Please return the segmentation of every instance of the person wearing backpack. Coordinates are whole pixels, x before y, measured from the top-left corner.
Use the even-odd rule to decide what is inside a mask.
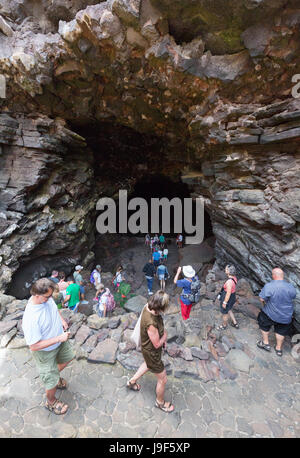
[[[99,285],[101,284],[101,267],[100,265],[96,265],[96,267],[91,273],[90,277],[90,281],[93,285],[94,284],[96,291],[99,289]]]
[[[232,326],[238,329],[239,326],[236,320],[232,311],[233,306],[236,301],[236,293],[235,295],[237,279],[235,275],[236,270],[234,265],[227,265],[225,268],[225,272],[228,278],[218,296],[218,298],[220,301],[220,310],[222,314],[223,323],[215,329],[222,331],[226,329],[227,327],[229,316],[231,319],[231,326]]]
[[[99,317],[105,317],[109,315],[114,309],[116,305],[115,301],[113,296],[108,288],[105,288],[103,284],[100,284],[99,288],[96,294],[96,297],[98,301],[96,305],[96,313],[97,313]]]
[[[191,310],[193,303],[199,302],[200,296],[200,282],[192,266],[183,266],[183,268],[179,267],[175,276],[174,280],[174,284],[178,287],[182,288],[182,292],[180,296],[181,312],[183,320],[187,320],[189,318]],[[181,270],[183,273],[185,279],[178,280]]]

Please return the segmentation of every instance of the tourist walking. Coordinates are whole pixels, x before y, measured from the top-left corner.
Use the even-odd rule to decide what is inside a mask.
[[[168,258],[168,250],[169,249],[165,248],[163,250],[163,258],[165,262]]]
[[[163,318],[160,313],[164,313],[169,304],[169,296],[163,291],[159,290],[149,298],[148,302],[142,312],[140,325],[141,349],[144,361],[132,378],[127,383],[128,388],[135,391],[139,391],[142,387],[136,382],[148,371],[154,373],[157,378],[155,406],[167,413],[174,411],[174,406],[169,402],[165,401],[164,397],[167,380],[166,370],[162,361],[162,350],[165,346],[167,341],[167,334],[164,328]]]
[[[99,288],[100,283],[101,285],[101,267],[100,265],[96,265],[95,269],[91,272],[90,279],[90,281],[94,286],[96,290],[96,292]]]
[[[65,279],[66,279],[66,275],[65,272],[61,271],[58,274],[59,282],[57,284],[59,288],[59,291],[61,291],[65,298],[65,293],[68,286],[68,284]]]
[[[63,307],[67,306],[72,311],[76,312],[77,309],[80,302],[80,285],[76,284],[74,278],[70,276],[67,280],[68,284],[68,285],[65,298],[62,304]]]
[[[150,237],[149,232],[147,235],[146,233],[145,240],[145,245],[148,246],[150,245]]]
[[[55,270],[53,270],[51,274],[51,277],[49,277],[49,280],[53,281],[51,282],[58,283],[59,281],[59,277],[58,279],[59,272]]]
[[[236,287],[237,279],[235,275],[236,270],[234,265],[227,265],[225,268],[225,272],[228,278],[224,284],[220,293],[218,297],[220,301],[220,309],[222,316],[222,324],[215,329],[222,331],[226,329],[228,324],[229,316],[231,319],[231,326],[232,326],[238,329],[239,326],[233,314],[232,309],[236,301]]]
[[[152,290],[153,282],[154,277],[156,273],[156,270],[153,264],[153,260],[151,258],[145,265],[143,269],[143,272],[145,275],[147,282],[148,291],[148,295],[152,295],[153,294]]]
[[[159,252],[158,251],[154,251],[153,255],[152,256],[153,262],[155,269],[158,267],[160,261],[160,257],[161,257]]]
[[[85,292],[84,282],[81,273],[83,269],[83,266],[79,265],[78,264],[75,268],[75,273],[74,271],[73,275],[76,285],[77,283],[80,287],[80,296],[81,300],[84,300]]]
[[[180,296],[181,313],[183,320],[187,320],[190,316],[190,314],[193,303],[198,301],[200,296],[200,283],[198,277],[195,272],[192,266],[183,266],[183,268],[179,267],[176,274],[174,279],[174,283],[177,287],[182,288],[182,292]],[[179,280],[178,278],[182,270],[184,277],[184,279]],[[195,287],[194,291],[192,291],[192,283],[195,283]]]
[[[161,234],[159,238],[159,241],[161,249],[163,249],[165,242],[165,238],[163,234]]]
[[[257,342],[258,347],[267,351],[272,351],[269,342],[269,333],[272,326],[274,327],[276,343],[274,348],[277,356],[282,356],[282,347],[285,336],[289,334],[294,310],[293,300],[296,298],[296,289],[292,284],[284,280],[284,273],[282,269],[278,268],[274,268],[272,271],[272,278],[273,280],[265,285],[259,295],[260,299],[263,304],[263,308],[260,312],[257,319],[262,336],[262,340]]]
[[[101,283],[98,292],[97,290],[96,297],[98,301],[95,308],[96,308],[96,313],[97,313],[99,317],[105,317],[109,315],[114,309],[116,306],[114,298],[109,289],[107,288],[102,284]]]
[[[60,309],[62,308],[62,304],[64,299],[64,295],[63,294],[59,289],[59,288],[58,284],[55,284],[53,292],[52,297],[56,304],[58,309]]]
[[[157,276],[160,283],[160,289],[164,291],[165,289],[165,282],[169,275],[167,267],[165,266],[162,260],[161,261],[161,262],[157,269]]]
[[[26,306],[23,317],[22,324],[25,340],[30,349],[46,391],[46,402],[45,407],[52,412],[58,415],[64,414],[68,409],[68,405],[58,400],[55,396],[57,389],[63,389],[67,388],[67,384],[65,380],[60,377],[60,373],[73,359],[75,355],[68,341],[70,334],[66,332],[68,325],[61,315],[52,297],[54,289],[53,282],[46,278],[41,278],[33,284],[30,291],[31,296]]]
[[[121,282],[125,280],[123,273],[123,268],[121,264],[117,269],[115,274],[112,280],[113,283],[116,288],[118,289],[121,283]]]

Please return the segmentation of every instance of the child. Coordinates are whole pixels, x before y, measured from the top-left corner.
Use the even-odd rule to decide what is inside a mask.
[[[106,315],[107,310],[106,306],[107,298],[106,289],[102,283],[99,286],[99,288],[96,293],[96,297],[98,301],[96,307],[96,312],[100,318],[107,316]]]

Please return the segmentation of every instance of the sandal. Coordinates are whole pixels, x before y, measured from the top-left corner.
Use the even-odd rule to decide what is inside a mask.
[[[67,383],[65,379],[61,378],[60,378],[58,383],[56,387],[58,389],[66,389],[67,387]]]
[[[171,402],[164,401],[163,404],[160,404],[156,399],[155,406],[156,407],[162,410],[167,413],[170,413],[174,411],[174,407],[171,403]]]
[[[257,344],[258,348],[263,349],[269,352],[271,351],[271,348],[269,344],[266,344],[262,341],[258,341]]]
[[[233,323],[232,321],[231,326],[237,329],[239,329],[239,327],[238,323]]]
[[[282,354],[282,350],[278,350],[277,351],[276,346],[275,344],[274,348],[277,355],[278,356],[280,356],[281,358]]]
[[[220,330],[218,331],[222,330],[226,330],[227,328],[227,326],[226,326],[221,325],[217,327],[216,330]]]
[[[134,391],[140,391],[141,387],[140,385],[135,382],[130,382],[132,381],[128,380],[127,385],[126,385],[128,389],[130,389]]]
[[[66,404],[65,404],[57,399],[56,399],[54,403],[52,404],[49,403],[47,399],[45,406],[49,411],[53,412],[57,415],[62,415],[66,413],[68,409],[68,405]],[[66,407],[67,407],[64,411],[62,410]]]

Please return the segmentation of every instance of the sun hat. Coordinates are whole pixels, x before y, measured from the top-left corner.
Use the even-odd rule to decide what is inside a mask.
[[[195,270],[191,267],[193,266],[183,266],[182,271],[183,271],[183,275],[188,278],[193,278],[195,275]]]
[[[79,265],[78,264],[75,268],[76,271],[82,270],[83,268],[83,266]]]

